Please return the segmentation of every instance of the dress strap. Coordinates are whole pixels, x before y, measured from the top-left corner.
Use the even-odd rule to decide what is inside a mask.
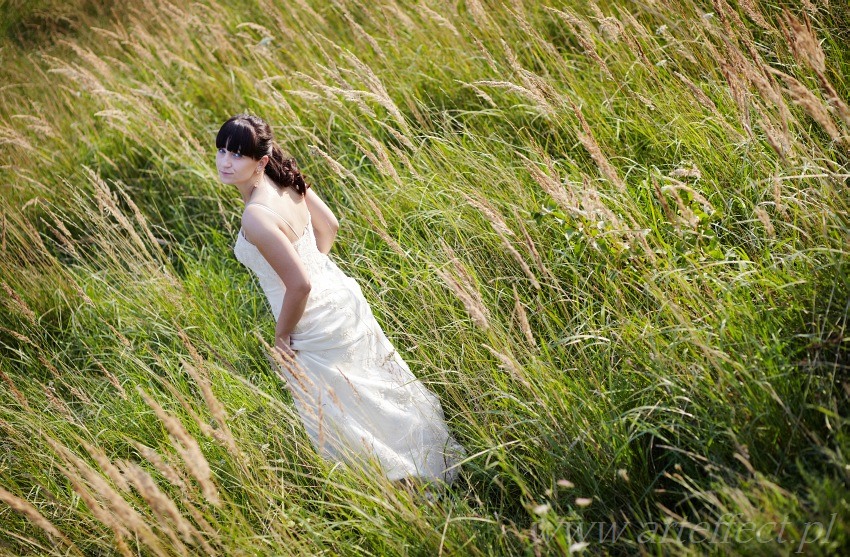
[[[271,212],[281,219],[292,231],[295,236],[299,238],[299,232],[291,225],[287,219],[271,208],[264,204],[257,202],[252,202],[247,204],[246,203],[246,207],[252,205],[256,205],[262,207]],[[309,216],[309,210],[308,213]]]

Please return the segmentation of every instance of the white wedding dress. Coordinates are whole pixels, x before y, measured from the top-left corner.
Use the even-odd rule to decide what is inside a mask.
[[[465,450],[450,436],[439,400],[418,381],[380,328],[358,284],[342,272],[330,258],[318,250],[310,218],[306,229],[293,244],[309,274],[311,289],[304,314],[291,335],[291,347],[296,353],[295,365],[283,371],[298,412],[315,447],[326,458],[348,462],[377,459],[385,475],[392,480],[411,478],[426,481],[440,480],[449,483],[453,481]],[[283,282],[259,251],[240,231],[233,250],[237,259],[256,274],[274,316],[279,315],[285,292]],[[254,203],[270,211],[292,228],[285,219],[265,205]]]

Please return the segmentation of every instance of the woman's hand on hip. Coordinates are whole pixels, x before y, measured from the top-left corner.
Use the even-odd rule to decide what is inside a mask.
[[[296,356],[295,351],[291,347],[291,339],[290,335],[286,335],[282,336],[276,336],[275,347],[284,357],[293,358]]]

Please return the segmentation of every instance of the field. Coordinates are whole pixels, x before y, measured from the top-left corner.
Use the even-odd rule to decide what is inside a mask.
[[[841,554],[850,551],[850,213],[850,4],[836,0],[621,0],[575,1],[319,0],[221,2],[1,0],[0,10],[0,555],[422,555],[726,555]],[[216,178],[213,137],[224,119],[243,110],[262,116],[342,222],[332,257],[361,284],[384,330],[419,377],[442,401],[451,430],[469,452],[455,484],[437,501],[400,488],[371,470],[335,465],[316,456],[269,357],[274,323],[258,284],[232,254],[243,201]]]

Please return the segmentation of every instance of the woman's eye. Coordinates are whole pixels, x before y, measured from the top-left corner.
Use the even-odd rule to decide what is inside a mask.
[[[236,158],[240,158],[243,156],[239,153],[232,153],[232,156]]]
[[[224,148],[220,148],[217,150],[218,154],[223,154],[227,151]]]

